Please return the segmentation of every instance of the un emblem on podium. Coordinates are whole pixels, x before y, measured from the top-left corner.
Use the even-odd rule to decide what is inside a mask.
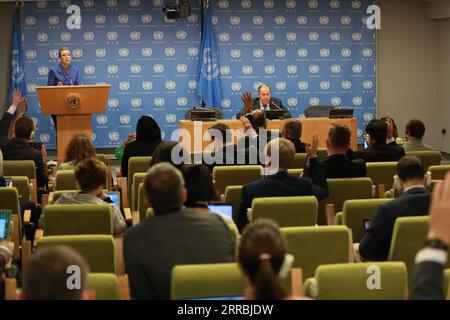
[[[76,109],[80,107],[81,101],[79,95],[75,94],[71,93],[73,94],[69,94],[66,99],[66,106],[71,109]]]

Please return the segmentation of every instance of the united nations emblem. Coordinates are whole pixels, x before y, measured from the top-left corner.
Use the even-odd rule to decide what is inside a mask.
[[[80,107],[81,101],[79,95],[75,94],[71,93],[73,94],[69,94],[66,99],[66,106],[70,109],[76,109]]]

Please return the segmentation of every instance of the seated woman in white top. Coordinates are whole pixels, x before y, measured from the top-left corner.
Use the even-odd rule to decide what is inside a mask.
[[[78,163],[82,160],[95,157],[95,151],[93,146],[90,140],[86,135],[82,134],[76,134],[72,139],[67,147],[64,162],[60,165],[59,170],[73,170]]]
[[[103,188],[106,178],[106,167],[104,163],[94,158],[90,158],[78,162],[77,166],[75,168],[75,176],[81,190],[81,193],[71,194],[63,194],[54,204],[102,204],[109,203],[112,207],[113,233],[116,235],[124,232],[127,226],[124,218],[120,210],[120,208],[113,204],[111,199],[103,192]]]

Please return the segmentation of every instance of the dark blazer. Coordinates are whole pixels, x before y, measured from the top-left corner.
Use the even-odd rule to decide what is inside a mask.
[[[405,193],[399,198],[383,204],[379,205],[372,220],[372,227],[367,230],[360,243],[359,250],[361,256],[368,260],[383,261],[387,260],[389,252],[395,222],[398,217],[417,216],[428,215],[431,197],[431,194],[426,189],[418,188],[414,188]]]
[[[68,74],[66,75],[63,67],[62,67],[60,63],[57,67],[53,68],[51,68],[48,75],[48,79],[47,86],[56,86],[60,81],[64,86],[71,85],[80,85],[80,78],[78,69],[75,67],[70,65],[68,70]]]
[[[236,218],[236,224],[241,232],[248,223],[247,216],[247,208],[251,208],[253,199],[266,197],[301,196],[314,195],[320,200],[328,196],[328,188],[325,175],[323,171],[320,167],[317,158],[310,159],[311,165],[311,178],[304,178],[291,175],[283,169],[274,175],[269,176],[264,179],[253,182],[243,186],[242,190],[238,215]]]
[[[269,105],[270,106],[270,110],[277,110],[281,109],[286,110],[288,111],[285,115],[284,118],[292,118],[292,117],[291,113],[285,107],[280,99],[273,97],[271,97]],[[258,109],[260,109],[260,98],[258,97],[254,99],[252,99],[252,104],[251,109],[252,111]],[[242,115],[245,115],[244,109],[243,107],[236,117],[239,119]],[[278,106],[279,108],[276,107]]]
[[[36,170],[36,175],[37,183],[38,187],[44,187],[48,182],[47,173],[45,172],[43,158],[42,153],[38,150],[34,148],[26,142],[17,138],[8,139],[8,133],[13,117],[10,113],[6,112],[5,113],[0,121],[0,145],[3,155],[4,160],[33,160],[35,164]]]
[[[211,155],[215,163],[206,163],[204,158],[203,163],[209,167],[212,172],[214,167],[232,165],[239,165],[258,164],[256,163],[249,163],[248,150],[246,149],[238,149],[237,145],[228,145],[217,150],[213,151]]]
[[[159,140],[154,141],[140,140],[136,140],[126,145],[124,150],[123,157],[121,163],[121,171],[122,177],[128,177],[128,164],[129,158],[133,157],[142,156],[152,156],[156,147],[163,141]]]
[[[413,270],[410,294],[410,300],[441,300],[445,299],[444,286],[443,287],[444,279],[444,266],[440,263],[429,261],[425,261],[418,264],[416,264]]]
[[[171,281],[172,268],[176,265],[185,264],[217,263],[234,262],[235,244],[228,227],[220,216],[213,214],[207,214],[196,212],[191,209],[156,216],[143,222],[127,231],[124,238],[124,256],[127,273],[129,277],[132,294],[135,299],[170,299]]]
[[[364,160],[360,159],[355,160],[351,160],[346,157],[346,155],[332,155],[327,157],[327,159],[320,161],[320,165],[324,171],[327,179],[334,178],[348,178],[365,177],[367,169]],[[310,168],[307,166],[305,169],[303,176],[308,177],[310,176]]]
[[[300,139],[288,138],[288,140],[289,140],[293,143],[295,147],[296,153],[305,153],[307,152],[306,147],[306,143],[303,143]]]
[[[238,140],[237,145],[239,152],[245,151],[248,158],[247,164],[264,164],[265,152],[265,148],[272,138],[272,132],[264,128],[256,128],[257,137],[251,138],[246,135],[242,137]],[[260,159],[260,153],[263,158]]]
[[[404,155],[405,157],[405,152],[403,148],[396,146],[389,145],[385,143],[378,143],[376,142],[364,150],[354,152],[356,158],[359,158],[365,160],[365,162],[383,162],[396,161],[400,160]]]

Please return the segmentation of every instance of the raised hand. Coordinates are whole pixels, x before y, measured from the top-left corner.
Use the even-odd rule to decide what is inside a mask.
[[[312,142],[310,146],[308,146],[307,150],[307,154],[309,158],[317,158],[317,152],[319,145],[319,139],[318,132],[313,133]]]
[[[12,94],[12,105],[18,107],[19,107],[19,105],[25,102],[25,96],[24,98],[21,94],[21,90],[19,89],[14,89],[13,93]]]
[[[430,209],[430,217],[428,239],[432,240],[439,240],[443,242],[447,245],[450,245],[450,173],[447,174],[443,182],[439,182],[435,187],[433,191],[431,204]]]
[[[392,119],[388,118],[386,121],[387,125],[387,139],[392,139],[393,137],[393,133],[394,129],[393,127],[393,123]]]
[[[240,118],[240,119],[244,127],[244,131],[246,131],[253,128],[248,118],[244,116],[243,116],[241,117]]]
[[[252,96],[250,92],[246,92],[241,95],[241,99],[244,105],[244,110],[246,113],[251,111],[252,100]]]

